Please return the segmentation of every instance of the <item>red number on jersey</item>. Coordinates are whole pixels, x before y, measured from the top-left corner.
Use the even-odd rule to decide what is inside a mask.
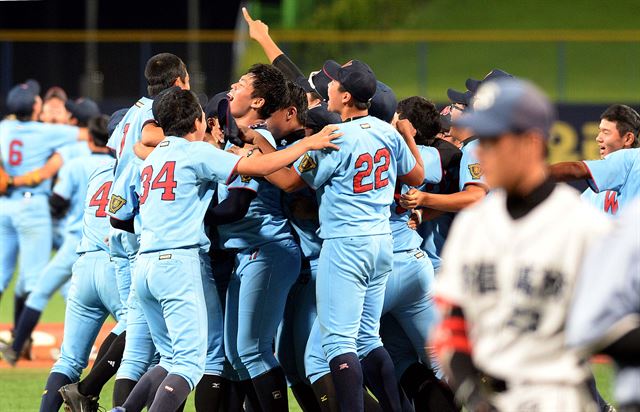
[[[171,201],[175,200],[175,189],[178,185],[174,178],[175,166],[175,161],[169,161],[164,164],[152,182],[153,170],[152,166],[148,166],[143,169],[141,174],[142,194],[139,200],[140,204],[144,204],[148,196],[149,190],[164,189],[160,199],[166,201]]]
[[[369,177],[371,174],[373,167],[373,158],[369,153],[365,153],[360,155],[357,159],[355,163],[355,168],[357,169],[363,166],[363,164],[367,164],[366,169],[360,171],[354,176],[353,183],[353,193],[363,193],[369,191],[373,189],[373,183],[363,184],[364,178]]]
[[[175,161],[170,161],[165,163],[151,185],[151,189],[164,189],[160,199],[166,201],[171,201],[175,200],[175,194],[174,190],[177,186],[177,183],[174,179]]]
[[[120,150],[118,156],[121,156],[123,151],[126,139],[130,124],[128,123],[126,123],[123,128],[123,137],[121,141]]]
[[[357,159],[355,163],[356,170],[366,164],[366,168],[360,171],[354,176],[353,183],[353,189],[354,193],[363,193],[374,189],[379,189],[387,186],[389,182],[388,177],[382,177],[383,173],[387,172],[390,166],[390,154],[387,148],[381,148],[376,153],[374,158],[368,153],[361,154]],[[377,166],[374,176],[374,182],[370,183],[363,183],[363,180],[371,176],[373,169],[374,163],[380,163],[381,160],[383,163]]]
[[[19,166],[22,162],[22,154],[20,150],[24,144],[19,140],[12,140],[9,145],[9,165],[14,166]]]
[[[148,196],[150,187],[151,179],[153,172],[152,166],[147,166],[142,170],[141,174],[142,194],[139,199],[139,204],[144,204]]]
[[[107,206],[109,202],[109,193],[111,188],[112,182],[108,180],[108,182],[103,183],[93,196],[91,198],[89,204],[90,207],[97,207],[95,214],[96,217],[106,217],[107,215],[105,211]]]

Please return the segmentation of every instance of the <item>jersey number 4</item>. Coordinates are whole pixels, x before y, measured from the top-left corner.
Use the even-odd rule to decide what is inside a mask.
[[[174,191],[177,186],[177,183],[174,178],[175,166],[176,161],[169,161],[163,165],[157,175],[153,178],[154,174],[152,165],[150,165],[144,168],[141,173],[142,193],[139,200],[139,204],[144,204],[149,194],[149,190],[164,189],[160,200],[167,201],[171,201],[175,200],[175,193]]]
[[[376,152],[374,156],[368,153],[361,154],[357,159],[355,163],[355,168],[360,170],[364,165],[364,169],[359,171],[353,178],[353,193],[362,193],[370,191],[374,189],[379,189],[388,185],[389,181],[388,177],[382,177],[383,173],[388,171],[390,164],[390,154],[388,148],[381,148]],[[365,182],[370,177],[373,172],[374,174],[373,181]],[[375,173],[373,170],[375,165]]]
[[[111,180],[102,184],[98,190],[94,193],[90,200],[89,205],[91,207],[97,207],[95,214],[96,217],[105,218],[107,215],[105,211],[107,206],[109,202],[109,194],[112,184]]]

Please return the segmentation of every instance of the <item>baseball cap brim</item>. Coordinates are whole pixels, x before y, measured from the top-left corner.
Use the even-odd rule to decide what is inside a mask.
[[[328,60],[324,63],[323,68],[323,72],[332,80],[334,80],[339,81],[338,76],[339,76],[339,72],[342,66],[335,61],[331,60]]]
[[[475,93],[482,82],[481,80],[478,80],[470,78],[466,80],[465,85],[470,92]]]
[[[452,124],[457,126],[473,130],[475,136],[479,138],[494,138],[510,130],[510,126],[501,119],[497,118],[487,111],[481,112],[472,112],[464,114]]]
[[[310,85],[309,79],[303,76],[298,76],[294,82],[294,83],[302,88],[306,93],[317,92],[311,84]]]
[[[471,96],[471,95],[468,91],[462,92],[449,88],[447,91],[447,95],[451,102],[453,103],[457,103],[467,105],[469,105],[469,100]]]

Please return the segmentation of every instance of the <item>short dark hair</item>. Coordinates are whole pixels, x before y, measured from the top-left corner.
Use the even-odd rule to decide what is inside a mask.
[[[283,73],[274,66],[266,64],[255,64],[249,68],[247,73],[253,75],[253,80],[252,85],[253,89],[252,98],[264,98],[264,105],[258,109],[258,114],[261,119],[266,119],[279,108],[282,99],[287,93],[286,79]]]
[[[286,86],[287,92],[286,96],[282,98],[276,110],[284,109],[290,107],[295,107],[297,112],[296,118],[301,125],[305,124],[307,116],[308,104],[306,93],[302,88],[293,82],[289,81],[286,81]]]
[[[352,97],[354,104],[354,106],[359,110],[368,110],[371,106],[371,101],[366,102],[362,102],[356,99],[352,93]],[[343,84],[339,84],[338,89],[338,90],[343,93],[345,92],[349,92],[341,85]]]
[[[181,89],[176,87],[167,90],[157,96],[154,102],[153,110],[154,116],[158,124],[163,130],[165,136],[173,136],[182,137],[196,130],[194,124],[196,120],[201,120],[203,112],[197,96],[191,91]]]
[[[416,144],[428,146],[432,145],[441,128],[439,112],[436,107],[431,101],[419,96],[412,96],[398,102],[397,111],[399,119],[405,119],[409,120],[417,132],[415,138]]]
[[[621,137],[628,133],[632,132],[634,136],[632,147],[639,147],[640,145],[639,138],[640,140],[640,115],[632,108],[626,105],[616,104],[607,108],[600,117],[601,121],[604,119],[616,123],[616,128]]]
[[[147,90],[150,97],[155,96],[162,91],[174,85],[175,81],[179,78],[183,81],[186,81],[187,71],[186,66],[182,60],[174,54],[168,53],[160,53],[150,58],[146,65],[144,74],[148,84]]]
[[[88,130],[92,140],[95,145],[99,147],[106,147],[109,136],[107,127],[110,119],[110,117],[106,115],[99,115],[88,120]]]

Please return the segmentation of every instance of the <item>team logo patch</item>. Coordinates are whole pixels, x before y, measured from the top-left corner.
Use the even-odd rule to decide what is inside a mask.
[[[309,153],[305,154],[298,166],[298,171],[301,173],[311,170],[317,167],[317,166],[316,162],[310,157]]]
[[[126,199],[120,196],[116,195],[112,195],[110,199],[109,206],[109,212],[113,214],[114,214],[123,207],[126,203]]]
[[[170,143],[170,142],[166,140],[164,141],[163,141],[157,146],[161,147],[165,147],[169,145]]]
[[[371,125],[368,123],[364,123],[360,124],[360,126],[362,129],[367,129],[371,128]]]
[[[247,183],[251,182],[252,178],[251,176],[245,176],[241,175],[241,182],[243,183]]]
[[[472,178],[475,179],[480,179],[483,173],[481,168],[479,164],[475,163],[473,164],[468,165],[468,168]]]

